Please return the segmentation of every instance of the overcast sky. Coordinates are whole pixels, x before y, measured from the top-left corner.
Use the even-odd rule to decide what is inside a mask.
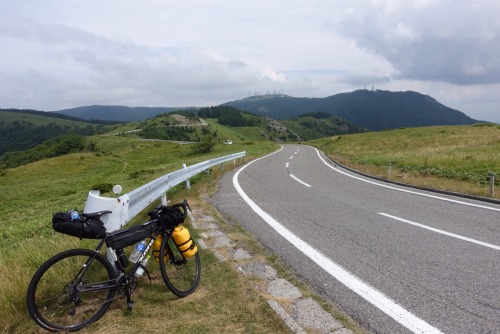
[[[32,0],[12,1],[2,0],[0,8],[0,108],[26,108],[49,111],[88,105],[163,106],[167,107],[210,106],[254,95],[279,92],[296,97],[324,97],[365,88],[395,91],[413,90],[433,97],[443,104],[461,111],[473,118],[500,123],[500,0],[370,0],[363,1],[335,0],[244,0],[181,0],[81,0]]]

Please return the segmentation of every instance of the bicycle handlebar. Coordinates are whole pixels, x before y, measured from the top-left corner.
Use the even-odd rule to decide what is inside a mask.
[[[179,209],[179,210],[182,214],[182,219],[184,220],[187,214],[187,210],[192,211],[187,200],[185,199],[184,198],[183,202],[171,205],[172,206],[166,206],[162,205],[157,207],[148,213],[148,214],[151,218],[152,219],[159,218],[162,213],[171,210]],[[181,207],[182,209],[181,211],[180,209]]]

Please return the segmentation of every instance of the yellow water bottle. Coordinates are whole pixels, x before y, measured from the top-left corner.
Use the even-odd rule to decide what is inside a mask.
[[[152,252],[154,256],[155,261],[158,263],[159,263],[160,255],[161,243],[162,245],[163,237],[160,235],[158,235],[158,236],[155,240],[152,246]],[[169,257],[167,251],[165,251],[164,254],[164,260],[167,261]]]
[[[177,246],[185,258],[193,257],[197,252],[197,247],[193,240],[190,236],[189,230],[182,226],[177,226],[172,233],[172,237]]]

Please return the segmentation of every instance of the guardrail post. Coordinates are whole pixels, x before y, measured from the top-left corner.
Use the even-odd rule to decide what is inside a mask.
[[[490,184],[490,197],[494,197],[494,186],[495,178],[496,174],[494,172],[490,172],[489,174]]]
[[[188,179],[186,179],[185,183],[186,185],[186,187],[189,191],[190,187],[190,180]],[[183,168],[185,169],[187,168],[186,164],[182,164]]]
[[[167,204],[167,195],[166,193],[164,194],[160,197],[161,203],[162,205],[166,206]]]
[[[224,163],[221,163],[221,171],[224,171]]]
[[[388,178],[392,178],[391,177],[392,164],[389,164],[388,169]]]

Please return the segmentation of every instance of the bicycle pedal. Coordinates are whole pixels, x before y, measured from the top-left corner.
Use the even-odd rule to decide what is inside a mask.
[[[128,302],[127,304],[129,312],[131,310],[132,310],[134,303],[132,300],[131,302]]]

